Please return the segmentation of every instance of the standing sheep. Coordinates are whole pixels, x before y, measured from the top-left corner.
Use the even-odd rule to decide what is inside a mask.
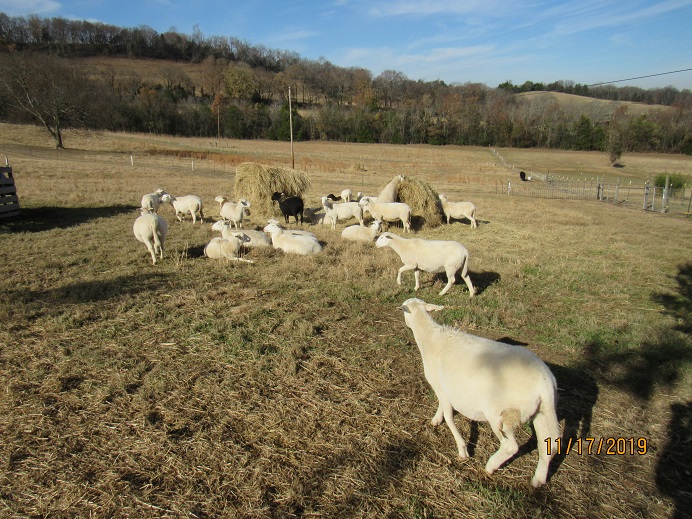
[[[198,213],[200,218],[200,223],[203,223],[204,216],[203,213],[203,203],[201,198],[195,195],[189,195],[178,197],[173,196],[165,192],[161,197],[161,203],[168,203],[172,206],[179,221],[183,221],[184,216],[189,213],[192,217],[193,221],[193,226],[196,222]]]
[[[398,192],[399,184],[405,180],[405,177],[402,175],[397,175],[389,182],[377,197],[377,202],[387,203],[390,202],[396,202],[398,198]]]
[[[336,204],[327,197],[322,197],[322,202],[326,217],[331,220],[331,228],[335,229],[339,220],[347,220],[351,218],[356,218],[359,222],[360,225],[364,225],[363,218],[363,208],[356,202],[348,202]]]
[[[156,256],[158,252],[161,260],[163,258],[164,246],[167,233],[167,223],[163,218],[145,209],[141,209],[141,214],[135,221],[133,227],[134,234],[137,240],[145,244],[151,256],[153,265],[156,265]]]
[[[231,221],[234,225],[236,229],[242,228],[242,222],[245,216],[249,215],[250,202],[244,199],[240,199],[237,203],[230,201],[224,196],[219,196],[215,197],[215,201],[219,202],[220,206],[220,214],[223,219]]]
[[[443,194],[439,194],[442,208],[449,225],[452,218],[457,219],[461,219],[465,218],[469,220],[472,228],[477,228],[477,223],[475,218],[476,206],[471,202],[449,202],[447,195]]]
[[[409,205],[401,202],[390,202],[384,203],[380,202],[376,202],[369,198],[364,198],[359,203],[362,207],[364,212],[369,212],[372,217],[381,221],[390,223],[398,220],[402,222],[405,232],[410,232],[411,220],[411,209]]]
[[[376,241],[376,247],[391,247],[401,258],[403,265],[398,271],[397,284],[402,285],[401,278],[403,272],[413,270],[415,279],[415,291],[420,288],[420,271],[435,273],[445,272],[447,276],[447,284],[438,295],[445,295],[455,282],[455,274],[459,271],[468,288],[472,298],[476,292],[468,273],[468,251],[463,245],[454,241],[428,240],[417,238],[407,239],[385,231]]]
[[[301,225],[302,225],[303,221],[304,200],[298,196],[286,196],[284,193],[274,192],[271,198],[272,201],[277,201],[287,224],[289,223],[289,217],[292,216],[295,218],[295,223],[298,223],[299,216]]]
[[[143,195],[141,202],[141,208],[148,210],[156,215],[161,203],[161,198],[166,194],[164,190],[159,188],[154,192]]]
[[[551,457],[557,452],[561,434],[556,412],[557,392],[556,380],[547,365],[531,351],[523,347],[509,345],[469,334],[457,329],[437,324],[427,312],[443,310],[443,306],[429,304],[413,297],[405,301],[401,307],[407,325],[412,331],[422,357],[425,377],[438,399],[438,408],[431,422],[433,426],[446,422],[455,439],[460,458],[468,458],[467,447],[454,422],[454,410],[474,421],[487,421],[500,442],[500,447],[488,460],[485,467],[486,473],[491,474],[518,452],[518,446],[514,434],[514,428],[531,419],[536,433],[539,460],[531,481],[534,488],[546,484]]]

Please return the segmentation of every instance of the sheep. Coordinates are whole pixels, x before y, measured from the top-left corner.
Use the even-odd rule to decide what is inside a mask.
[[[401,258],[403,265],[398,271],[397,284],[402,285],[401,276],[404,271],[414,270],[415,284],[415,291],[420,288],[420,271],[434,273],[445,272],[447,276],[447,284],[438,295],[443,295],[447,293],[455,282],[455,276],[458,271],[468,287],[471,297],[475,296],[476,291],[468,274],[469,255],[467,249],[461,244],[455,241],[431,240],[417,238],[407,239],[386,231],[380,235],[376,242],[376,247],[391,247]]]
[[[249,239],[248,241],[243,243],[243,245],[250,248],[257,247],[272,247],[271,239],[264,232],[256,230],[245,230],[244,228],[243,232]],[[234,234],[231,230],[231,222],[226,220],[219,220],[212,225],[212,230],[219,231],[222,233],[222,237],[227,239]]]
[[[141,203],[141,208],[146,209],[155,214],[157,214],[159,208],[161,203],[161,199],[164,194],[166,194],[164,190],[159,188],[155,192],[146,194],[142,196]]]
[[[461,219],[465,218],[471,221],[471,228],[477,228],[477,223],[475,218],[476,206],[471,202],[449,202],[447,195],[443,194],[439,194],[439,199],[448,224],[450,224],[452,218],[457,219]]]
[[[356,218],[359,222],[360,225],[364,225],[363,218],[363,208],[356,202],[347,202],[339,204],[335,204],[327,197],[322,197],[322,203],[326,215],[331,221],[331,228],[336,229],[336,223],[340,220],[347,220],[351,218]]]
[[[374,220],[370,226],[366,227],[359,225],[352,225],[343,229],[341,236],[344,239],[352,241],[373,242],[380,231],[381,227],[381,220]]]
[[[500,447],[487,461],[485,469],[488,474],[492,474],[519,450],[513,431],[520,424],[532,419],[537,439],[538,463],[531,481],[533,488],[546,484],[551,457],[557,452],[561,433],[556,411],[557,387],[555,378],[546,364],[530,350],[523,347],[509,345],[469,334],[461,330],[436,323],[428,312],[442,310],[444,306],[432,305],[414,297],[406,300],[400,308],[404,313],[405,323],[412,331],[422,357],[425,377],[438,399],[438,408],[430,423],[437,427],[444,419],[455,438],[460,458],[468,458],[467,447],[454,422],[454,410],[474,421],[487,421],[500,442]]]
[[[249,214],[249,209],[251,206],[250,202],[244,199],[240,199],[237,203],[230,201],[224,196],[219,196],[215,197],[215,201],[219,202],[220,206],[220,214],[223,219],[231,221],[236,229],[242,228],[242,224],[243,218]]]
[[[183,221],[184,216],[188,213],[191,214],[193,221],[193,226],[197,219],[197,214],[199,214],[200,219],[200,223],[203,223],[204,216],[203,213],[203,203],[200,197],[193,195],[188,195],[180,197],[175,197],[165,192],[161,197],[161,203],[169,203],[173,208],[179,221]]]
[[[301,197],[295,196],[286,196],[284,193],[274,192],[271,198],[272,201],[278,201],[280,208],[285,219],[285,223],[289,224],[289,217],[292,216],[295,218],[295,223],[298,223],[298,218],[300,215],[300,223],[303,224],[303,217],[304,203]]]
[[[396,202],[398,197],[398,192],[399,184],[405,180],[405,177],[402,175],[397,175],[389,182],[377,197],[377,202],[387,203],[390,202]]]
[[[296,233],[292,231],[283,229],[275,223],[269,223],[263,230],[271,235],[272,242],[274,249],[279,249],[286,253],[291,253],[301,255],[309,255],[319,253],[322,248],[316,238]]]
[[[153,265],[156,265],[156,254],[158,253],[161,259],[163,258],[164,246],[168,228],[167,223],[164,218],[148,210],[143,208],[140,215],[135,221],[133,227],[134,234],[137,240],[145,244],[151,256]]]
[[[243,243],[247,243],[250,239],[244,232],[234,232],[228,238],[218,237],[213,238],[204,248],[204,255],[211,259],[227,259],[233,261],[242,261],[250,263],[255,263],[251,260],[246,260],[240,257],[240,250]]]
[[[320,210],[317,208],[304,208],[304,216],[310,221],[311,225],[326,224],[331,225],[331,219],[323,212],[317,212]]]
[[[267,221],[267,226],[272,224],[278,226],[279,228],[288,232],[293,235],[301,235],[309,237],[317,241],[317,237],[312,232],[304,230],[293,229],[287,230],[284,226],[280,224],[278,220],[272,218]]]
[[[341,199],[345,202],[351,202],[352,200],[352,192],[350,189],[346,188],[341,192]]]
[[[402,222],[405,232],[410,232],[411,220],[411,209],[409,205],[401,202],[393,202],[385,203],[372,201],[372,199],[364,197],[359,203],[362,207],[364,212],[367,211],[374,219],[378,219],[384,222],[393,222],[399,220]]]

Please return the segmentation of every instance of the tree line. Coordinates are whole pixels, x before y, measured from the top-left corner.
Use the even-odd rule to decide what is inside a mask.
[[[288,90],[292,91],[294,138],[377,143],[414,143],[553,148],[608,151],[614,161],[624,151],[692,153],[692,94],[689,90],[657,89],[646,92],[666,106],[644,112],[630,110],[626,104],[603,103],[595,100],[572,104],[559,102],[549,95],[533,95],[539,90],[569,92],[582,95],[622,90],[622,97],[634,95],[632,88],[593,88],[564,81],[546,84],[528,82],[518,88],[507,82],[494,89],[480,83],[448,84],[442,81],[415,81],[392,69],[374,77],[366,68],[341,68],[324,59],[306,60],[293,53],[253,46],[233,38],[206,38],[196,29],[191,37],[171,31],[160,35],[149,28],[124,29],[97,23],[52,19],[9,17],[0,12],[0,119],[10,122],[38,122],[49,130],[61,148],[61,128],[75,127],[207,137],[289,139]],[[135,73],[90,70],[69,57],[97,54],[121,54],[135,58],[161,58],[159,77],[142,78]],[[193,80],[169,64],[173,61],[198,62],[202,79]]]

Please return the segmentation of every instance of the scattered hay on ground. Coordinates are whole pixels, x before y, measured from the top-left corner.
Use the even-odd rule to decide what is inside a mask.
[[[310,185],[310,181],[306,173],[297,170],[266,166],[261,164],[250,162],[245,162],[237,166],[234,190],[237,198],[245,198],[251,203],[252,211],[259,215],[270,217],[280,215],[278,207],[272,203],[271,197],[274,192],[283,192],[292,196],[302,196]]]
[[[419,229],[423,227],[433,228],[437,227],[443,223],[443,215],[437,190],[425,181],[415,178],[406,177],[404,181],[399,184],[398,198],[402,202],[406,203],[411,207],[412,217],[412,227]]]

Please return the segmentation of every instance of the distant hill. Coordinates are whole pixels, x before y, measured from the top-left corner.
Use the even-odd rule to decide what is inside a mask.
[[[665,110],[670,110],[670,107],[659,105],[651,105],[626,101],[614,101],[599,99],[564,93],[548,91],[533,91],[514,94],[517,98],[528,101],[543,101],[555,100],[563,110],[574,110],[600,114],[602,118],[608,118],[618,106],[627,106],[628,112],[632,115],[650,114],[654,112]]]

